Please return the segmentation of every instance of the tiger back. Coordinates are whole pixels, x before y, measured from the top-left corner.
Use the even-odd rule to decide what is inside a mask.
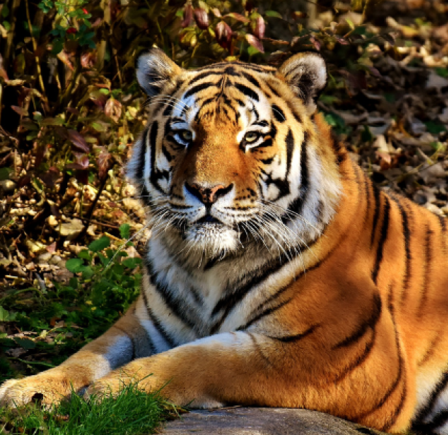
[[[326,65],[318,53],[300,53],[287,60],[279,69],[235,62],[214,64],[194,71],[183,70],[156,48],[139,58],[137,73],[139,83],[150,98],[148,124],[134,146],[128,172],[148,213],[152,234],[143,257],[145,271],[141,294],[131,308],[111,329],[56,368],[30,378],[8,381],[0,389],[0,404],[25,403],[39,393],[48,404],[69,393],[68,384],[80,390],[88,386],[86,395],[108,391],[118,392],[123,383],[139,380],[139,388],[149,392],[164,386],[163,393],[176,404],[207,408],[232,404],[305,408],[325,412],[385,431],[401,433],[412,428],[419,433],[448,433],[448,381],[447,286],[448,282],[446,221],[404,198],[378,190],[350,158],[344,146],[335,141],[322,115],[316,112],[316,101],[327,81]]]

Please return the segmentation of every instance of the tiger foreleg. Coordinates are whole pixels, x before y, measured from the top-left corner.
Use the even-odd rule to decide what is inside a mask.
[[[8,380],[0,386],[0,406],[20,406],[35,400],[40,400],[45,407],[58,402],[71,394],[72,390],[76,392],[82,392],[93,382],[103,377],[112,370],[129,362],[135,355],[135,342],[138,341],[140,353],[143,347],[139,337],[146,337],[146,333],[134,313],[133,305],[120,320],[101,336],[84,347],[59,366],[30,377],[18,380]]]
[[[382,407],[384,392],[379,386],[378,373],[371,364],[363,364],[343,380],[338,380],[341,367],[346,369],[346,362],[332,356],[316,365],[312,347],[282,337],[278,338],[257,333],[238,332],[220,334],[197,340],[147,358],[137,359],[99,379],[87,389],[86,396],[116,395],[127,385],[134,383],[138,389],[150,393],[161,390],[161,394],[176,405],[198,408],[213,408],[230,405],[302,408],[321,411],[379,429],[386,428],[394,434],[407,428],[412,410],[412,403],[402,403],[402,386],[394,393],[390,393],[389,407]],[[364,388],[353,388],[359,381]],[[327,378],[322,371],[324,366],[327,371]],[[390,381],[386,373],[385,380],[389,385]],[[385,373],[380,365],[380,372]]]
[[[296,388],[285,370],[271,358],[275,352],[284,364],[282,349],[275,349],[272,345],[272,340],[262,335],[239,332],[223,333],[197,340],[150,357],[136,360],[119,369],[113,371],[92,385],[86,392],[86,396],[109,394],[117,395],[124,386],[134,383],[141,390],[149,393],[161,390],[162,395],[178,406],[190,406],[196,408],[214,408],[230,404],[276,406],[301,406],[300,398],[291,394]]]

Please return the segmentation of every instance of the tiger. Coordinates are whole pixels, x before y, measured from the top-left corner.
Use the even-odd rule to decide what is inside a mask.
[[[446,220],[405,198],[379,190],[353,160],[344,144],[339,142],[317,107],[317,99],[329,80],[325,60],[318,52],[308,51],[294,54],[278,68],[227,60],[193,70],[184,70],[156,47],[137,58],[136,79],[149,98],[147,126],[134,144],[127,171],[146,211],[152,232],[143,255],[142,293],[125,314],[107,332],[78,351],[59,366],[30,377],[6,381],[0,388],[0,405],[17,407],[38,398],[47,406],[69,396],[73,389],[86,397],[118,394],[123,385],[135,382],[142,391],[159,391],[175,405],[197,408],[218,408],[229,405],[301,408],[320,411],[389,433],[448,434],[448,333],[448,284]]]

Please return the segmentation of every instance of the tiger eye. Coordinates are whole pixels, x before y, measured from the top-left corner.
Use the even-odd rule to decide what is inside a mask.
[[[191,131],[187,130],[182,130],[179,134],[182,139],[189,142],[190,141],[191,141],[193,136]]]
[[[259,135],[257,132],[248,132],[245,136],[245,141],[249,143],[253,143],[254,142],[258,139]]]

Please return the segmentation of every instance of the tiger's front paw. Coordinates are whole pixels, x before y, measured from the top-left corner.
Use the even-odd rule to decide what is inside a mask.
[[[86,391],[84,395],[84,398],[88,399],[94,396],[101,400],[101,398],[108,396],[116,397],[126,388],[131,385],[135,388],[149,393],[151,388],[145,380],[142,380],[136,376],[131,375],[121,370],[112,373],[94,382]]]
[[[53,404],[57,404],[62,400],[70,395],[76,384],[62,374],[43,372],[43,373],[25,378],[20,380],[9,380],[3,383],[0,387],[0,407],[17,407],[22,406],[34,401],[38,401],[45,407],[49,407]]]

